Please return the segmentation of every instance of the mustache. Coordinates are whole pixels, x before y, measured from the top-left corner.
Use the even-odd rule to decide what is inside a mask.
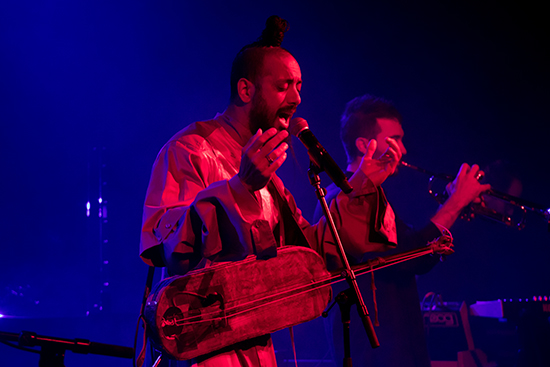
[[[290,106],[286,107],[285,107],[278,109],[277,113],[278,114],[276,115],[285,114],[289,116],[293,115],[296,111],[296,107]]]

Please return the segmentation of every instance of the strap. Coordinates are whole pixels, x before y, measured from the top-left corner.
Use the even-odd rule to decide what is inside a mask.
[[[302,228],[297,223],[292,210],[284,194],[284,186],[282,186],[282,182],[276,175],[277,183],[273,178],[268,185],[268,189],[270,187],[275,188],[274,192],[278,197],[280,212],[280,221],[284,221],[287,220],[286,225],[282,233],[285,238],[284,245],[298,245],[315,249],[309,242]],[[294,237],[289,243],[287,235],[292,232]],[[303,245],[307,243],[307,247]],[[281,186],[278,185],[280,181]]]
[[[153,266],[149,266],[146,282],[144,293],[137,325],[136,324],[136,329],[134,341],[134,356],[133,365],[138,367],[142,367],[144,362],[146,350],[147,326],[144,316],[144,312],[147,299],[151,291],[154,277],[155,267]],[[143,328],[143,343],[142,348],[136,361],[135,352],[137,346],[137,342],[138,332],[140,320]]]
[[[373,295],[373,302],[374,306],[375,316],[374,326],[379,326],[378,312],[378,308],[376,295],[376,291],[377,289],[375,284],[374,271],[372,271],[371,274],[371,287]],[[373,269],[372,265],[371,264],[371,269]]]

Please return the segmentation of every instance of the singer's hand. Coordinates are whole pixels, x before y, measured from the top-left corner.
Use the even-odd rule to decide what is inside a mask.
[[[273,174],[283,163],[287,156],[286,152],[288,145],[284,140],[289,136],[288,131],[284,130],[278,132],[276,128],[270,128],[264,134],[260,128],[256,134],[252,137],[243,148],[240,167],[238,175],[242,182],[247,188],[251,192],[259,190],[266,186]]]
[[[386,141],[389,145],[384,154],[378,159],[373,159],[372,157],[377,147],[377,142],[373,139],[369,141],[366,152],[362,159],[360,166],[361,171],[373,182],[375,186],[380,186],[385,180],[389,176],[394,173],[397,166],[402,156],[401,151],[397,143],[394,139],[387,137]]]

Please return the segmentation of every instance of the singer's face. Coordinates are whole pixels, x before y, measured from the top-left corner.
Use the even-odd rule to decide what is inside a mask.
[[[254,133],[260,128],[265,131],[273,126],[279,130],[288,129],[290,120],[295,112],[297,107],[301,102],[300,94],[302,83],[300,67],[295,59],[289,54],[283,51],[279,53],[266,55],[261,74],[255,84],[255,93],[251,102],[252,104],[250,112],[250,124],[251,132]]]
[[[374,154],[373,153],[373,158],[377,159],[381,157],[385,152],[388,147],[388,145],[385,140],[386,136],[395,139],[401,151],[402,155],[405,155],[407,152],[404,146],[403,141],[404,132],[401,125],[398,121],[394,119],[382,118],[378,118],[377,121],[380,131],[375,138],[377,142],[377,148]]]

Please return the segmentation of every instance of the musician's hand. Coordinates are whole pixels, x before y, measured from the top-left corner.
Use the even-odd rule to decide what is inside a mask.
[[[377,141],[373,139],[369,141],[366,152],[363,157],[360,166],[361,171],[373,182],[375,186],[380,186],[385,180],[389,176],[394,173],[397,166],[402,156],[401,151],[396,141],[390,137],[386,137],[386,141],[389,145],[384,154],[378,159],[373,159],[372,157],[377,147]]]
[[[286,151],[289,145],[284,141],[289,135],[287,130],[278,131],[274,128],[270,128],[264,134],[260,128],[255,135],[251,138],[243,148],[242,153],[242,157],[238,175],[242,182],[247,188],[251,192],[259,190],[266,186],[273,174],[283,163],[287,156]]]
[[[449,200],[451,201],[460,208],[464,208],[472,202],[477,203],[481,203],[481,194],[492,187],[488,184],[480,184],[479,180],[483,177],[484,173],[476,163],[471,167],[467,164],[463,162],[455,179],[446,186],[447,193],[449,194]]]

